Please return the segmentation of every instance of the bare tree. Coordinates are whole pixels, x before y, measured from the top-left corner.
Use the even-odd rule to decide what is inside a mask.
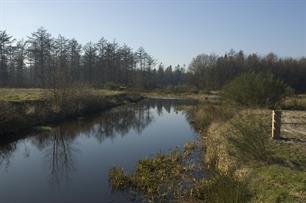
[[[44,88],[49,86],[48,81],[50,81],[49,77],[52,70],[51,55],[53,43],[51,36],[52,35],[47,32],[47,30],[42,27],[35,31],[37,32],[32,33],[30,38],[29,39],[30,46],[28,50],[29,54],[29,59],[32,63],[34,71],[34,81],[38,81],[38,85]]]
[[[0,85],[5,86],[7,86],[9,81],[9,64],[8,66],[9,60],[9,56],[10,50],[12,46],[12,36],[10,36],[5,32],[7,31],[0,31]]]

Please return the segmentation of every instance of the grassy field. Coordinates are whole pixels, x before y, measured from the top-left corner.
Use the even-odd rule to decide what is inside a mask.
[[[0,88],[0,100],[3,101],[10,101],[14,102],[21,101],[30,101],[43,100],[47,95],[47,91],[46,91],[42,89],[36,89],[32,88],[30,89],[4,88]]]
[[[157,91],[151,91],[149,92],[141,92],[142,95],[149,98],[171,99],[189,99],[207,102],[215,104],[219,104],[221,100],[220,99],[219,92],[215,91],[199,92],[193,92],[189,91],[185,92],[177,92]]]
[[[47,99],[50,97],[51,91],[47,89],[31,88],[26,89],[22,88],[0,88],[0,101],[16,102],[29,101],[42,101]],[[92,95],[103,96],[117,95],[123,92],[118,91],[109,90],[101,89],[88,89],[85,91],[90,91]]]

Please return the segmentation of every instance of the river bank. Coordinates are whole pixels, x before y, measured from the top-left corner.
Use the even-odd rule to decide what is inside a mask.
[[[41,89],[32,90],[20,90],[14,91],[14,94],[4,93],[4,89],[1,93],[0,106],[0,137],[3,139],[7,139],[21,132],[36,130],[48,130],[48,127],[43,127],[46,125],[56,124],[62,122],[63,120],[83,116],[105,110],[113,107],[132,102],[137,102],[143,99],[143,96],[135,93],[115,92],[102,92],[97,91],[76,96],[70,98],[61,105],[55,105],[53,101],[50,97],[42,95],[45,94]]]
[[[194,121],[197,126],[202,138],[205,149],[204,161],[209,167],[219,171],[223,174],[233,174],[235,179],[246,186],[249,194],[249,202],[306,202],[306,148],[304,143],[300,142],[277,141],[271,139],[271,110],[265,109],[241,109],[233,107],[226,108],[218,107],[206,107],[200,107],[207,110],[203,111],[197,110],[193,112]],[[294,112],[284,112],[285,118],[290,114],[298,115],[302,113]],[[289,141],[294,136],[283,133]],[[299,135],[299,140],[306,140],[306,136]]]

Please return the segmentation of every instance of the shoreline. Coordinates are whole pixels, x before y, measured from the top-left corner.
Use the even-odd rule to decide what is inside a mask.
[[[7,114],[3,116],[2,120],[0,114],[0,140],[3,141],[10,140],[13,138],[18,139],[20,133],[30,133],[36,131],[42,131],[47,130],[47,126],[57,124],[63,122],[67,120],[100,112],[125,104],[138,102],[144,99],[145,97],[139,94],[131,93],[118,93],[120,94],[102,96],[94,95],[89,98],[79,98],[72,102],[77,102],[77,107],[72,104],[66,109],[56,112],[52,109],[52,103],[49,101],[43,101],[39,100],[35,101],[11,102],[1,102],[0,104],[6,108]],[[7,118],[8,116],[12,116],[12,118]]]

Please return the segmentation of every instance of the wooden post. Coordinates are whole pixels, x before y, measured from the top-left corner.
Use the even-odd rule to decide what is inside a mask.
[[[272,139],[280,139],[281,125],[281,116],[282,112],[279,110],[273,110],[272,113]]]

